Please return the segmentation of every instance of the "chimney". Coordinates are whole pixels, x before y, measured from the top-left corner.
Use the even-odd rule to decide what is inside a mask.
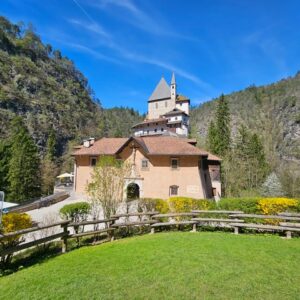
[[[90,140],[90,145],[93,145],[95,141],[95,138],[91,137],[90,136],[89,142]]]
[[[88,139],[89,140],[84,140],[83,142],[83,146],[87,148],[89,148],[91,144],[90,145],[90,140]]]
[[[93,145],[94,145],[95,141],[95,140],[96,139],[91,137],[83,141],[83,146],[87,148],[88,148]]]

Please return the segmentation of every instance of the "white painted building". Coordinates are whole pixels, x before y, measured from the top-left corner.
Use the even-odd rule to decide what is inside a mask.
[[[189,132],[189,123],[190,101],[187,97],[177,94],[177,86],[174,73],[173,72],[170,87],[162,76],[161,79],[148,100],[148,114],[146,120],[133,126],[134,136],[159,135],[175,135],[185,137],[187,137]]]

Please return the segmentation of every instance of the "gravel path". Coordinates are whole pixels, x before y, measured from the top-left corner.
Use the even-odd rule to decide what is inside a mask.
[[[87,196],[82,195],[74,192],[73,191],[70,193],[70,197],[62,201],[47,207],[45,207],[38,209],[32,210],[27,212],[32,218],[33,221],[38,222],[51,221],[52,218],[54,220],[52,221],[57,221],[61,219],[59,215],[59,211],[64,205],[73,203],[78,202],[87,201]]]

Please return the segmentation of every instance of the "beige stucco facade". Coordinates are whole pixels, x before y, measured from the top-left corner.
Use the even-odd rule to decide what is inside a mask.
[[[208,170],[203,170],[202,156],[192,155],[187,155],[172,157],[168,155],[147,156],[143,153],[143,149],[137,143],[126,146],[118,155],[118,157],[134,166],[134,171],[129,177],[124,179],[125,186],[125,190],[128,184],[135,183],[139,186],[141,198],[159,198],[166,199],[170,197],[170,186],[178,186],[178,196],[190,197],[199,199],[212,198],[211,185]],[[91,175],[93,168],[90,160],[96,156],[75,156],[75,191],[79,193],[86,193],[86,186],[91,179]],[[171,158],[177,158],[179,163],[178,168],[171,168]],[[143,168],[142,163],[143,160],[148,160],[148,168]],[[124,191],[124,198],[126,194]]]

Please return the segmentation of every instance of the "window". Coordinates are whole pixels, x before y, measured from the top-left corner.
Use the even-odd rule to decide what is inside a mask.
[[[154,132],[157,132],[157,129],[154,129]]]
[[[158,103],[155,103],[155,107],[157,110],[158,106]]]
[[[170,186],[170,188],[169,192],[170,196],[174,196],[178,195],[178,189],[179,187],[175,185],[171,185],[173,186]]]
[[[97,158],[93,157],[91,158],[90,159],[90,165],[94,167],[95,165],[96,167],[97,162]]]
[[[179,165],[179,160],[176,158],[172,158],[171,161],[171,168],[174,169],[178,169]]]
[[[176,120],[179,118],[175,117],[175,121]]]
[[[180,103],[180,106],[182,106],[182,103]]]
[[[168,105],[168,102],[166,100],[165,102],[165,107],[169,106]]]
[[[164,130],[164,128],[161,128],[161,132],[165,131]]]
[[[142,168],[143,169],[148,169],[149,165],[148,164],[148,160],[146,159],[142,159],[142,164],[141,162]]]

